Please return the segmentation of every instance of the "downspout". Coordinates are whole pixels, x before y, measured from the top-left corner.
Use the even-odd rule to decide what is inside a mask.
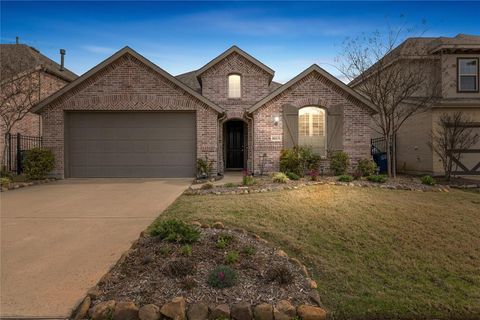
[[[221,126],[222,122],[227,118],[227,113],[224,111],[223,113],[219,114],[218,120],[217,133],[217,139],[219,139],[222,134],[223,136],[223,126]],[[219,145],[219,141],[217,140],[217,150],[221,150],[219,151],[223,154],[224,153],[223,146],[223,137],[222,135],[221,142],[222,140],[222,145]],[[217,176],[219,173],[219,166],[220,154],[221,153],[217,152]],[[223,168],[224,166],[222,162],[222,174],[223,176],[224,172]],[[224,158],[224,156],[221,157]],[[221,129],[221,133],[220,131]]]
[[[252,133],[251,131],[252,137],[252,142],[251,140],[252,146],[252,172],[253,176],[255,174],[254,170],[255,168],[254,164],[255,160],[255,147],[254,142],[255,144],[255,138],[254,133],[255,135],[254,126],[254,118],[247,112],[245,112],[245,118],[251,121],[251,127]]]

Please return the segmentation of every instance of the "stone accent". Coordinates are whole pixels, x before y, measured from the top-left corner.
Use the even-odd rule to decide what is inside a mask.
[[[138,314],[140,320],[160,320],[161,316],[159,307],[153,304],[149,304],[142,306],[139,310]]]
[[[173,320],[182,320],[186,319],[185,314],[186,300],[182,297],[174,297],[171,302],[163,305],[160,310],[161,314]]]
[[[248,320],[252,319],[252,312],[251,305],[248,303],[244,302],[240,302],[233,305],[232,304],[231,313],[231,318],[234,320]]]
[[[116,303],[113,299],[108,301],[102,302],[96,305],[92,308],[90,309],[89,314],[92,320],[111,320],[112,315],[114,311]]]
[[[326,318],[326,312],[324,309],[317,307],[306,305],[301,305],[297,308],[297,312],[299,316],[300,317],[304,320],[325,320]]]
[[[204,303],[194,303],[188,308],[187,315],[188,320],[206,320],[208,316],[208,306]]]
[[[80,305],[79,305],[73,318],[73,320],[79,320],[83,319],[87,317],[91,302],[91,299],[88,295],[87,298],[86,296]]]
[[[226,304],[221,304],[216,306],[211,309],[211,313],[210,318],[213,319],[227,318],[228,320],[230,317],[230,307]]]
[[[113,320],[135,320],[139,319],[138,316],[139,309],[138,308],[133,302],[129,301],[127,302],[118,302],[115,307],[115,310],[113,314]]]
[[[274,313],[275,320],[288,320],[296,316],[296,311],[295,307],[288,301],[286,300],[282,300],[278,302],[273,311]]]
[[[273,320],[273,306],[270,304],[265,303],[255,306],[254,311],[254,316],[255,320]]]

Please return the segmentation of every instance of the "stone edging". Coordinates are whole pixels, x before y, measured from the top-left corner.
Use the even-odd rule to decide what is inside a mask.
[[[303,187],[315,185],[328,185],[349,186],[386,189],[397,190],[418,191],[423,192],[427,191],[436,192],[449,192],[449,188],[455,188],[447,185],[438,185],[434,186],[420,185],[396,184],[382,183],[377,183],[365,181],[342,182],[338,181],[309,181],[296,184],[272,184],[265,186],[240,186],[231,188],[219,187],[208,189],[196,189],[190,188],[185,191],[184,194],[189,195],[195,195],[212,194],[216,195],[233,194],[238,194],[261,193],[273,191],[298,189]]]
[[[200,302],[190,303],[187,309],[187,301],[182,297],[175,297],[169,302],[160,307],[153,304],[149,304],[139,307],[132,301],[117,302],[113,300],[105,301],[91,307],[92,303],[100,293],[97,286],[90,289],[85,298],[78,303],[69,319],[79,320],[83,319],[106,320],[112,318],[120,320],[159,320],[164,317],[174,320],[205,320],[209,319],[256,320],[288,320],[296,317],[306,320],[326,320],[326,312],[323,308],[317,289],[317,283],[309,277],[310,274],[306,266],[297,259],[289,256],[282,250],[276,250],[275,254],[285,258],[298,266],[309,282],[310,291],[308,297],[313,305],[302,304],[294,307],[288,300],[281,300],[275,305],[264,303],[255,305],[245,302],[240,302],[230,305],[224,304],[210,305]],[[112,269],[127,258],[139,240],[135,240],[131,246],[99,281],[108,278]],[[215,222],[210,226],[193,220],[190,224],[203,228],[226,229],[222,222]],[[260,242],[268,243],[268,241],[255,234],[240,228],[231,228],[232,231],[248,234]],[[145,237],[144,230],[139,237]]]
[[[53,178],[48,178],[46,179],[29,181],[27,182],[11,182],[8,187],[1,187],[1,192],[5,192],[11,190],[32,186],[57,181],[57,179]]]

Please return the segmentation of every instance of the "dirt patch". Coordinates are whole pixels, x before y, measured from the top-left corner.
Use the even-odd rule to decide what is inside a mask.
[[[279,256],[274,248],[249,234],[236,231],[205,228],[201,230],[201,237],[199,241],[191,245],[191,251],[183,245],[162,241],[155,237],[142,237],[126,257],[119,262],[99,284],[100,294],[95,303],[112,299],[117,301],[128,300],[134,301],[138,305],[153,303],[160,305],[171,300],[174,296],[184,296],[188,302],[202,301],[209,304],[245,302],[256,303],[275,303],[283,299],[290,300],[294,305],[309,302],[308,294],[310,290],[308,279],[298,264],[286,257]],[[234,269],[237,275],[236,285],[222,289],[213,288],[206,283],[210,272],[219,265],[227,265]],[[234,251],[239,254],[237,261],[229,264],[226,261],[228,254]],[[230,236],[231,240],[223,249],[219,243],[219,237]],[[281,272],[281,276],[272,280],[272,274]],[[288,283],[283,283],[286,278]]]

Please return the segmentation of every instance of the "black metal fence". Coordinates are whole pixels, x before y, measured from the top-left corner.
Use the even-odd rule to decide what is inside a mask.
[[[20,133],[14,134],[7,133],[5,136],[5,165],[7,170],[11,172],[15,172],[17,174],[21,174],[23,170],[22,169],[22,157],[25,151],[42,146],[42,137],[34,136],[29,136],[21,135]]]

